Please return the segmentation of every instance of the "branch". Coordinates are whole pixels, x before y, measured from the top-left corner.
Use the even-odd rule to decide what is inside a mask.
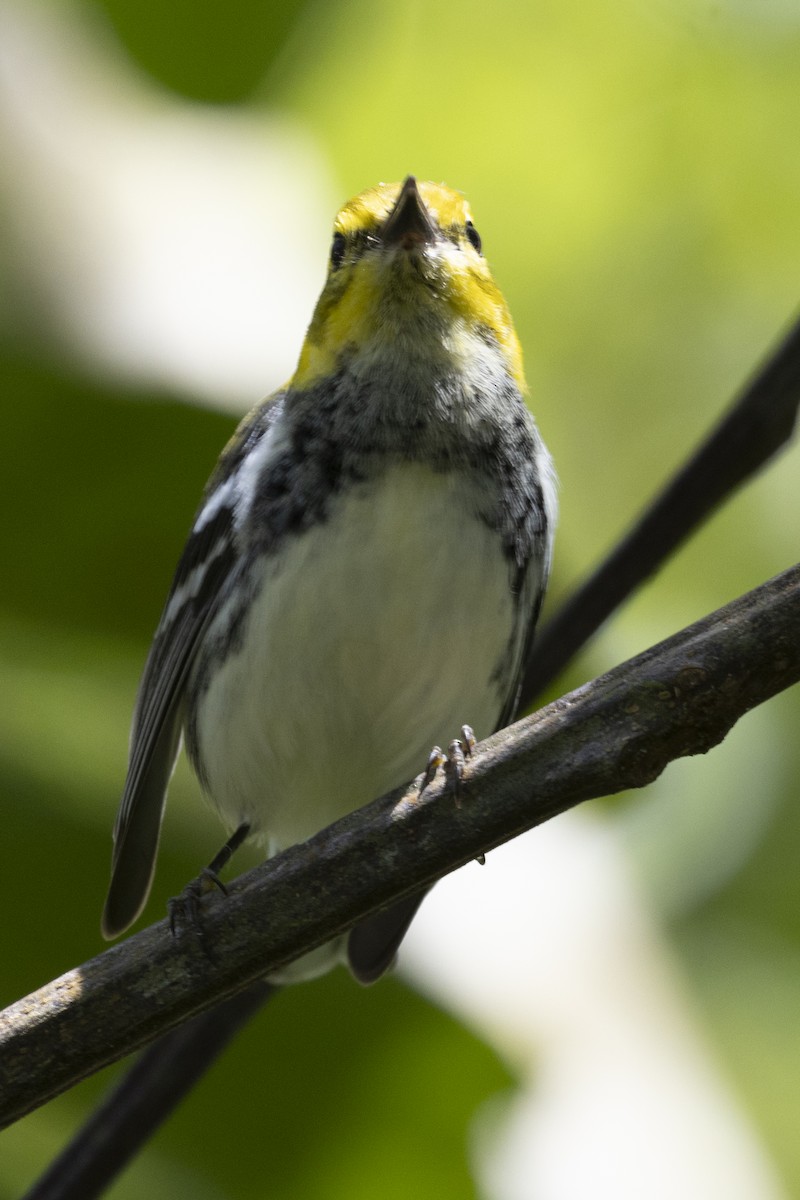
[[[781,345],[768,357],[732,409],[651,505],[623,540],[537,638],[520,697],[520,711],[528,706],[605,619],[721,501],[767,461],[791,435],[800,401],[800,326],[798,322]],[[249,1013],[253,1015],[270,991],[268,984],[256,984],[191,1021],[160,1036],[28,1193],[25,1200],[86,1200],[100,1193],[207,1068]]]
[[[162,920],[0,1013],[0,1128],[87,1076],[341,932],[393,900],[420,889],[487,850],[585,800],[648,784],[676,757],[704,752],[719,742],[742,714],[800,679],[800,566],[793,568],[621,666],[483,742],[468,765],[460,804],[455,804],[446,780],[439,777],[419,796],[417,782],[388,795],[248,873],[232,885],[230,895],[204,905],[202,939],[187,935],[176,941]]]
[[[537,635],[523,680],[519,712],[530,706],[616,608],[668,559],[674,550],[722,502],[755,473],[790,439],[795,425],[800,397],[800,321],[796,321],[780,345],[771,353],[727,413],[693,455],[651,503],[625,537]]]
[[[267,981],[260,980],[229,999],[159,1037],[142,1054],[113,1090],[107,1095],[75,1137],[25,1195],[24,1200],[88,1200],[101,1194],[148,1137],[156,1130],[225,1049],[243,1025],[262,1008],[275,990]]]

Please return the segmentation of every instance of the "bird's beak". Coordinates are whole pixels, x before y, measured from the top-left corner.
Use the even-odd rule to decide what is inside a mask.
[[[407,249],[433,243],[438,235],[437,227],[426,207],[419,193],[415,176],[408,176],[402,186],[396,203],[384,222],[380,236],[386,246],[400,246]]]

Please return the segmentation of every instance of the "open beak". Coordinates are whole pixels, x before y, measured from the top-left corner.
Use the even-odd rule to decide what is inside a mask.
[[[416,178],[409,175],[403,184],[396,202],[383,225],[380,235],[386,246],[398,246],[408,249],[435,242],[438,233],[437,228],[419,193]]]

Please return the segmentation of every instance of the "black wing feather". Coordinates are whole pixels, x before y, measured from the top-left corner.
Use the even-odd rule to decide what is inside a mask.
[[[115,937],[135,921],[146,901],[151,886],[167,788],[179,749],[184,715],[184,692],[199,644],[224,595],[234,585],[240,559],[234,520],[234,487],[224,503],[222,489],[231,485],[244,459],[279,417],[283,393],[278,393],[246,416],[223,452],[208,485],[195,523],[180,559],[160,623],[144,669],[133,720],[128,771],[115,826],[111,881],[102,920],[102,931],[107,938]],[[216,496],[218,509],[205,520],[201,519]],[[182,604],[174,605],[183,590],[187,594]]]
[[[135,921],[146,901],[151,886],[166,793],[180,745],[185,685],[202,635],[235,568],[236,556],[230,532],[224,549],[206,561],[201,587],[168,622],[163,617],[143,673],[133,723],[128,773],[114,829],[112,876],[102,920],[102,931],[107,938],[116,937]],[[191,536],[182,556],[170,594],[170,601],[204,560],[200,540],[205,530]]]

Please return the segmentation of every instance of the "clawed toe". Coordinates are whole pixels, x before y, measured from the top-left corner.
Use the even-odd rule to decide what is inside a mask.
[[[169,900],[168,905],[168,916],[172,936],[178,938],[189,929],[197,934],[203,932],[200,917],[200,903],[203,897],[216,888],[227,897],[229,891],[218,874],[251,831],[249,824],[243,823],[235,831],[209,865],[201,870],[198,876],[188,884],[180,895]]]
[[[198,876],[187,885],[179,896],[171,898],[168,902],[168,914],[171,933],[176,939],[189,929],[197,933],[201,932],[200,903],[204,896],[217,889],[227,896],[228,890],[216,871],[209,867],[204,867]]]
[[[446,755],[439,746],[434,746],[429,755],[420,791],[424,790],[432,781],[439,767],[443,767],[452,779],[454,793],[456,804],[460,805],[463,775],[467,758],[472,756],[476,743],[475,735],[471,726],[464,724],[461,729],[461,738],[450,741]]]

